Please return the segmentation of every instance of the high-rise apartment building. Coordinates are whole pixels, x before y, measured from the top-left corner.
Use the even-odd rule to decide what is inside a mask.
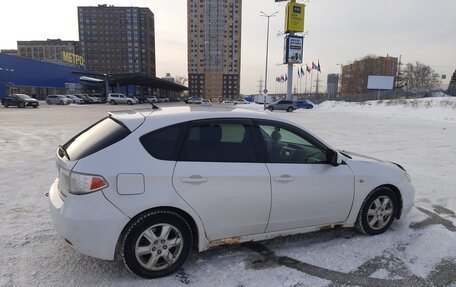
[[[62,65],[77,66],[79,67],[84,66],[84,60],[80,56],[79,41],[64,41],[60,39],[46,39],[48,40],[28,41],[17,41],[17,55],[23,57]]]
[[[235,98],[239,97],[240,91],[241,37],[241,22],[242,0],[188,0],[188,67],[189,95],[195,97],[211,98],[212,97]]]
[[[119,7],[104,5],[99,5],[96,7],[78,7],[79,35],[82,52],[85,58],[87,68],[96,72],[112,74],[117,73],[142,73],[152,76],[156,75],[154,15],[149,8],[129,7]]]

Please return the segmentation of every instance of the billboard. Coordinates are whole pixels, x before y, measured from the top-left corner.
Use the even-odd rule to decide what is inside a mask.
[[[373,90],[393,90],[394,84],[394,77],[392,76],[370,76],[372,75],[368,76],[368,84],[367,88]]]
[[[288,35],[285,37],[284,50],[284,64],[302,64],[303,60],[303,47],[304,37],[300,36],[294,36]]]
[[[305,5],[303,4],[298,3],[294,2],[289,2],[286,7],[285,28],[285,33],[298,32],[304,32],[305,7]]]

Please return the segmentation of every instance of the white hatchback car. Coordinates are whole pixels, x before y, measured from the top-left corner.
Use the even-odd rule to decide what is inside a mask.
[[[291,122],[258,112],[199,109],[193,112],[189,106],[154,110],[114,112],[77,135],[58,149],[56,159],[59,175],[49,191],[51,217],[58,232],[75,249],[84,254],[112,261],[118,249],[129,271],[146,278],[155,278],[171,274],[184,264],[194,246],[200,251],[219,245],[261,240],[281,236],[314,231],[329,227],[355,227],[365,234],[374,235],[385,232],[395,220],[407,215],[413,205],[415,192],[408,174],[400,165],[334,149],[307,130]]]

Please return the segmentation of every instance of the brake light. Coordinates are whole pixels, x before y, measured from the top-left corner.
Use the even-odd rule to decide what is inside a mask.
[[[92,177],[91,185],[90,186],[90,190],[97,190],[106,186],[106,184],[103,178],[97,177]]]
[[[102,189],[108,187],[108,183],[102,176],[98,175],[87,174],[83,174],[75,172],[71,172],[70,177],[69,192],[73,194],[77,194],[79,195],[91,193]]]

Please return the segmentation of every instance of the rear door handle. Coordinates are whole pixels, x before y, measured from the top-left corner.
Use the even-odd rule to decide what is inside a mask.
[[[290,182],[294,180],[294,178],[289,175],[281,175],[283,176],[274,178],[275,181],[280,182]]]
[[[203,183],[208,181],[208,178],[204,178],[201,176],[197,175],[193,175],[187,178],[182,178],[181,182],[186,183],[194,184]]]

